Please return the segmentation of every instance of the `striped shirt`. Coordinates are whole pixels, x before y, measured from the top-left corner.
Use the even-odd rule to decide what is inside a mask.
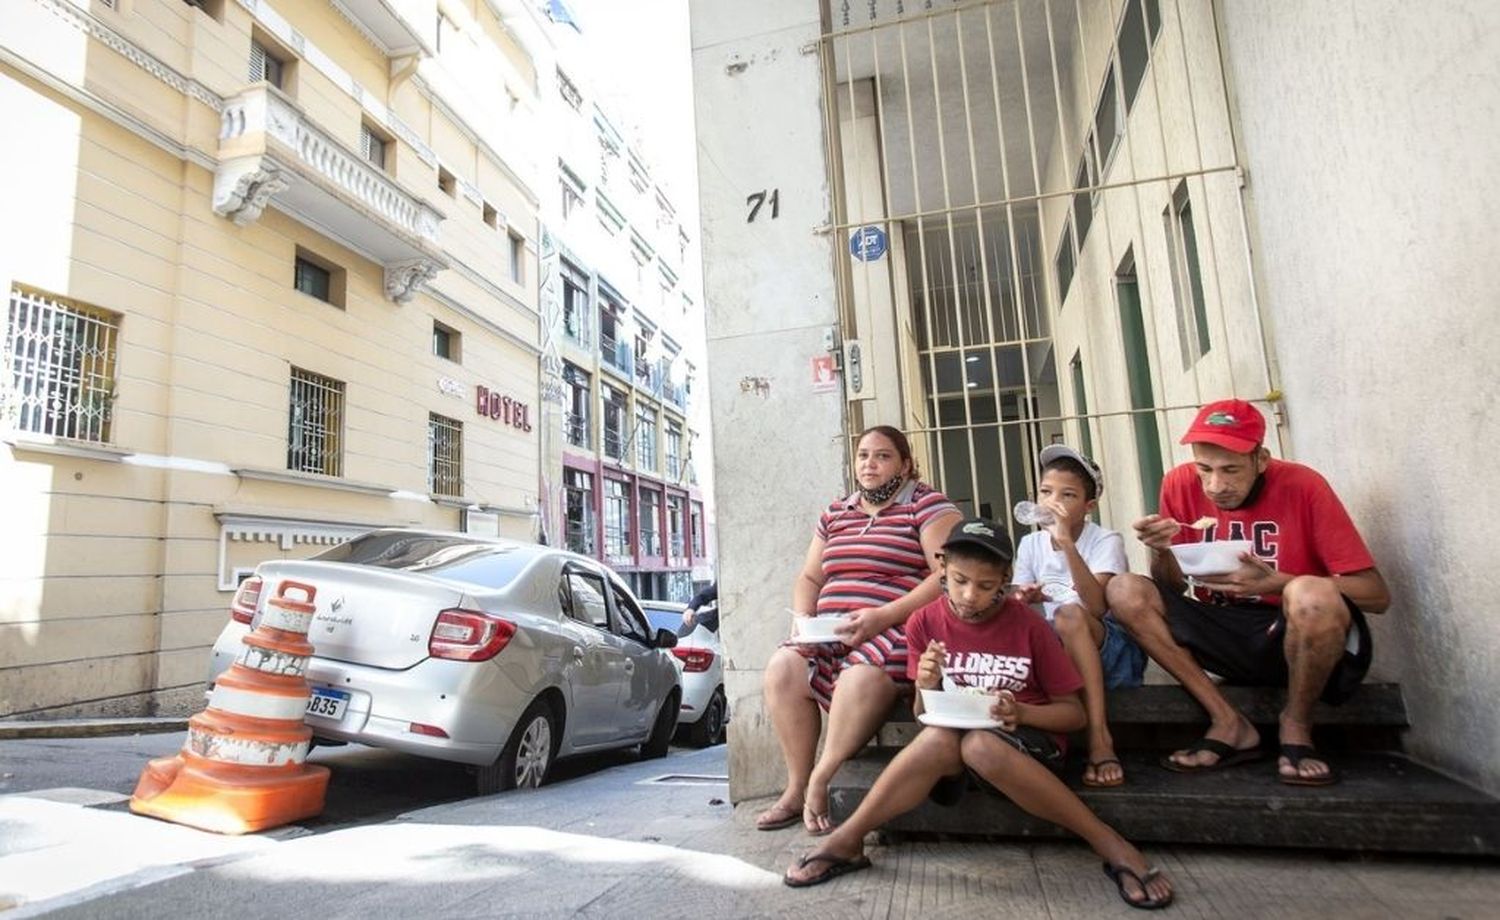
[[[907,482],[891,504],[871,516],[861,509],[859,492],[833,504],[821,515],[815,532],[825,543],[822,558],[824,582],[817,598],[817,615],[842,613],[882,605],[899,599],[920,585],[930,572],[920,538],[926,527],[943,514],[958,510],[946,496],[921,482]]]

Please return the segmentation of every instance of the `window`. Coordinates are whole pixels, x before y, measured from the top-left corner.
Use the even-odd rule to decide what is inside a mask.
[[[456,176],[442,166],[438,166],[438,183],[440,190],[451,197],[456,196]]]
[[[657,412],[654,408],[643,405],[638,405],[636,411],[636,466],[641,470],[655,471],[657,464],[656,438]]]
[[[642,488],[640,494],[639,552],[642,557],[659,557],[662,553],[660,524],[661,504],[661,492],[657,490]]]
[[[632,342],[618,340],[619,335],[623,330],[624,323],[621,314],[621,307],[602,293],[599,299],[600,348],[601,356],[605,364],[625,374],[630,374],[633,366]]]
[[[686,557],[684,499],[681,495],[669,495],[667,499],[667,517],[668,551],[670,557],[679,559]]]
[[[580,346],[586,346],[591,342],[590,329],[590,314],[587,289],[589,280],[570,263],[562,260],[563,295],[562,299],[564,331],[567,336]]]
[[[629,542],[630,502],[628,483],[613,479],[604,479],[604,535],[605,553],[607,558],[630,558],[631,554]]]
[[[223,0],[183,0],[187,5],[198,9],[218,21],[222,22],[223,16]],[[112,8],[119,8],[118,0],[108,0],[107,5]]]
[[[1073,231],[1071,219],[1066,217],[1063,228],[1063,232],[1055,262],[1058,294],[1057,296],[1059,308],[1064,304],[1073,279],[1074,269]]]
[[[1149,43],[1141,0],[1127,0],[1125,11],[1117,41],[1119,50],[1120,70],[1127,112],[1132,109],[1144,77],[1149,55]]]
[[[294,288],[300,292],[341,308],[344,304],[344,293],[345,275],[344,270],[330,262],[298,246],[295,251],[294,270]]]
[[[565,420],[567,443],[580,448],[589,449],[592,445],[589,407],[591,398],[590,389],[590,375],[571,363],[564,362],[563,377],[569,392],[569,408]]]
[[[615,631],[617,635],[635,640],[643,644],[650,645],[650,633],[643,613],[636,602],[628,595],[616,586],[610,585],[614,600],[615,612],[617,617]]]
[[[509,274],[512,281],[521,284],[524,280],[525,239],[511,232],[509,236]]]
[[[1123,120],[1120,112],[1113,61],[1112,60],[1095,114],[1094,135],[1098,145],[1097,174],[1102,179],[1123,129]]]
[[[342,382],[294,367],[291,371],[287,468],[291,470],[334,476],[342,476],[342,439],[345,386]]]
[[[567,576],[568,592],[570,596],[569,616],[575,620],[604,630],[608,630],[609,620],[603,578],[591,573],[571,572]]]
[[[579,112],[583,102],[581,94],[574,83],[562,70],[558,69],[556,73],[560,94],[570,107]]]
[[[433,495],[458,496],[463,493],[462,470],[462,422],[433,413],[429,415],[428,442],[428,489]]]
[[[1210,350],[1211,344],[1191,201],[1185,181],[1180,183],[1173,197],[1173,202],[1163,214],[1164,226],[1169,245],[1182,365],[1184,371]]]
[[[493,228],[498,229],[498,212],[496,208],[487,202],[482,204],[482,218],[485,224]]]
[[[561,205],[561,214],[564,219],[569,218],[583,203],[582,197],[572,184],[565,180],[560,183],[562,200]]]
[[[1092,222],[1093,204],[1093,193],[1087,190],[1094,184],[1090,168],[1090,159],[1087,142],[1086,149],[1080,160],[1075,180],[1075,193],[1073,197],[1073,210],[1074,232],[1078,248],[1081,252]]]
[[[5,427],[52,436],[104,443],[109,441],[114,396],[119,315],[19,286],[11,288],[8,320],[3,340],[3,362],[8,372],[0,382],[0,409]]]
[[[624,393],[606,384],[601,384],[601,399],[603,411],[603,443],[605,455],[611,459],[622,460],[624,456],[625,446],[626,403]]]
[[[360,152],[362,157],[373,165],[382,170],[387,170],[387,155],[389,139],[366,123],[362,123],[360,133]]]
[[[455,362],[459,362],[461,357],[460,347],[461,343],[461,335],[456,331],[434,320],[432,336],[432,350],[434,355]]]
[[[1085,376],[1080,351],[1076,351],[1070,362],[1070,369],[1073,386],[1074,406],[1075,415],[1079,416],[1078,422],[1080,435],[1079,441],[1083,455],[1093,457],[1092,435],[1088,417],[1088,405]]]
[[[690,526],[692,544],[692,555],[696,558],[703,558],[706,554],[705,546],[703,505],[699,502],[692,502],[690,511],[691,515]]]
[[[681,467],[682,427],[676,423],[669,421],[666,426],[665,437],[665,474],[671,480],[676,481],[680,479]]]
[[[564,470],[566,530],[565,541],[568,549],[579,554],[593,556],[596,551],[594,476],[586,472],[569,468]]]
[[[279,56],[259,40],[252,38],[248,74],[249,82],[254,83],[264,81],[284,91],[287,87],[285,79],[287,67],[285,59]]]

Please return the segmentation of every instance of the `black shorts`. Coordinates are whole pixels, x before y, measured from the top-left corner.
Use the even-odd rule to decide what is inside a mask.
[[[1158,583],[1172,637],[1178,644],[1188,649],[1203,668],[1222,677],[1230,684],[1252,686],[1287,686],[1289,675],[1284,651],[1285,619],[1280,606],[1264,604],[1212,604],[1178,593]],[[1331,704],[1341,703],[1354,693],[1370,668],[1373,646],[1365,615],[1351,599],[1344,597],[1351,619],[1352,632],[1357,641],[1354,652],[1346,648],[1322,689],[1321,700]]]
[[[1020,726],[1012,733],[999,728],[974,730],[986,731],[1040,762],[1055,773],[1060,772],[1065,760],[1064,753],[1050,733],[1028,726]],[[957,805],[969,788],[981,789],[999,795],[999,791],[979,774],[967,767],[960,773],[941,778],[929,793],[929,797],[934,803],[945,806]]]

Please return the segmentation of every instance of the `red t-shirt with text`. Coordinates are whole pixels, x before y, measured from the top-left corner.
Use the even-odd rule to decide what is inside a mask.
[[[907,678],[916,680],[921,655],[930,640],[942,642],[946,649],[944,673],[960,686],[1010,690],[1019,702],[1034,705],[1046,705],[1057,697],[1080,692],[1084,682],[1066,653],[1057,634],[1037,611],[1009,596],[996,616],[982,623],[968,623],[951,614],[946,597],[940,597],[912,614],[905,624],[908,645]],[[1066,737],[1053,735],[1060,748],[1066,752]]]
[[[1262,486],[1254,501],[1233,510],[1221,510],[1205,496],[1194,463],[1186,463],[1171,470],[1161,483],[1160,514],[1186,524],[1205,516],[1214,517],[1217,523],[1203,532],[1185,526],[1172,540],[1176,544],[1218,540],[1252,540],[1254,554],[1279,571],[1295,575],[1342,575],[1373,568],[1376,563],[1342,503],[1324,478],[1311,468],[1294,462],[1270,459]],[[1279,604],[1279,595],[1263,595],[1260,601]]]

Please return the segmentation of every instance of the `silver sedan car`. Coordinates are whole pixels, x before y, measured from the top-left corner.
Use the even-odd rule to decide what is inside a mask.
[[[378,529],[306,560],[264,562],[241,586],[231,605],[231,619],[214,645],[209,688],[240,652],[242,641],[283,579],[315,586],[315,611],[308,637],[316,650],[306,672],[312,691],[305,719],[318,739],[361,743],[477,766],[479,793],[541,785],[556,758],[590,751],[639,745],[644,757],[664,756],[676,725],[681,697],[679,672],[670,653],[676,635],[651,629],[632,593],[612,571],[595,560],[557,549],[466,534]]]

